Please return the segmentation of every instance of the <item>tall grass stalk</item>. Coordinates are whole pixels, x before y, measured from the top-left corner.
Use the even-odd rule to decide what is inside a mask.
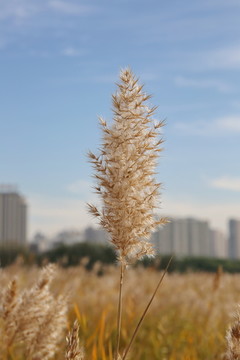
[[[158,283],[156,288],[147,305],[136,327],[130,340],[129,344],[124,352],[122,359],[123,360],[125,360],[129,352],[137,334],[148,311],[152,303],[163,280],[167,272],[172,260],[173,256],[171,256],[165,269]]]
[[[157,122],[152,118],[157,107],[150,107],[145,103],[151,97],[143,92],[143,86],[139,85],[138,81],[130,69],[126,69],[121,72],[117,92],[112,96],[113,110],[114,114],[112,126],[108,127],[105,121],[99,118],[103,133],[103,142],[98,156],[89,151],[89,158],[95,170],[95,177],[97,181],[96,192],[100,195],[102,202],[102,208],[100,209],[93,205],[88,204],[90,212],[99,219],[100,225],[109,233],[111,242],[115,247],[121,265],[117,322],[117,340],[115,360],[119,355],[122,316],[122,295],[124,270],[129,261],[140,259],[145,255],[150,256],[154,254],[153,246],[149,239],[153,230],[167,221],[163,218],[156,218],[155,209],[159,207],[160,184],[155,179],[155,170],[159,154],[162,150],[161,145],[163,141],[159,136],[158,130],[163,126],[164,122]]]
[[[118,358],[120,344],[121,332],[122,314],[122,293],[123,287],[124,275],[125,269],[126,267],[124,263],[121,263],[120,277],[119,290],[118,308],[117,323],[117,341],[115,357],[117,360]]]

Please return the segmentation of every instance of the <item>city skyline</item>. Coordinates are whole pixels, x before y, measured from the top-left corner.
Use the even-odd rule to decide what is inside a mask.
[[[213,228],[211,223],[207,220],[191,217],[168,217],[169,221],[163,226],[158,226],[152,233],[150,238],[154,245],[157,252],[164,255],[169,254],[174,254],[177,256],[196,256],[226,258],[236,259],[240,258],[240,219],[232,218],[228,219],[228,232],[224,234],[219,229]],[[28,213],[27,204],[23,195],[19,193],[16,185],[2,184],[0,186],[0,245],[5,247],[22,245],[30,246],[33,250],[42,252],[55,247],[59,244],[64,244],[69,245],[86,241],[93,243],[106,243],[109,238],[108,234],[103,228],[90,226],[86,224],[84,229],[76,228],[69,229],[63,228],[54,235],[50,236],[39,229],[31,238],[27,233]]]
[[[160,227],[153,232],[150,239],[154,245],[157,254],[166,255],[173,254],[178,257],[210,257],[219,258],[240,259],[240,220],[234,219],[229,219],[228,226],[228,234],[224,234],[220,231],[212,228],[211,224],[207,221],[203,221],[195,218],[171,218],[169,223],[162,227]],[[42,233],[36,233],[29,244],[29,246],[37,251],[43,252],[49,249],[55,248],[60,245],[70,246],[77,243],[86,242],[94,244],[109,244],[109,237],[106,231],[101,228],[86,227],[84,230],[70,229],[66,229],[57,233],[52,237],[48,237]]]
[[[0,118],[0,145],[1,183],[17,183],[27,199],[29,206],[29,235],[41,229],[48,233],[55,233],[60,225],[64,227],[83,227],[94,223],[86,211],[85,202],[96,202],[92,193],[92,172],[85,153],[90,149],[96,153],[100,143],[100,132],[97,118],[99,114],[110,123],[112,117],[111,108],[111,95],[114,91],[120,69],[130,66],[145,87],[147,93],[153,94],[150,104],[157,105],[156,119],[167,119],[163,134],[165,149],[159,162],[157,180],[163,184],[160,213],[175,216],[191,216],[209,219],[215,228],[227,232],[227,219],[237,217],[240,212],[240,171],[237,165],[240,151],[240,86],[239,82],[240,62],[239,22],[240,12],[240,2],[235,0],[205,0],[198,2],[189,0],[168,2],[155,0],[104,1],[67,0],[10,0],[0,2],[0,93],[1,97]]]
[[[81,201],[78,203],[79,207],[78,209],[71,209],[71,201],[68,202],[67,207],[61,208],[61,206],[56,207],[56,213],[58,212],[60,216],[65,217],[65,221],[59,222],[57,217],[53,223],[46,227],[35,226],[35,228],[31,222],[31,211],[33,204],[29,203],[25,194],[24,195],[24,200],[28,208],[28,216],[27,239],[31,239],[37,233],[43,233],[47,236],[52,237],[63,230],[72,231],[80,231],[84,230],[88,227],[98,228],[99,226],[96,220],[94,219],[88,214],[86,202]],[[199,212],[200,216],[197,214],[186,213],[186,215],[182,214],[182,216],[162,212],[161,215],[170,219],[198,219],[199,221],[206,222],[210,223],[212,228],[217,231],[221,232],[227,236],[229,229],[229,222],[233,217],[236,221],[240,221],[240,217],[236,215],[227,217],[223,227],[219,226],[219,227],[207,217],[201,216],[201,212]],[[19,193],[19,186],[16,184],[0,184],[0,195],[8,192]],[[85,221],[79,222],[79,214],[81,211],[81,206],[85,214]],[[85,185],[81,191],[86,194],[87,188],[87,184],[83,184]],[[98,199],[92,195],[91,200],[97,203]],[[49,222],[51,222],[53,218],[49,217]],[[45,215],[47,216],[48,212],[47,207]],[[81,184],[75,184],[77,191],[77,187]],[[35,209],[35,214],[39,211]],[[42,198],[42,205],[44,206]],[[77,210],[75,214],[74,210]],[[41,208],[40,212],[43,210]]]
[[[48,232],[43,230],[45,229],[37,228],[35,232],[29,233],[29,239],[33,238],[35,234],[40,233],[45,235],[49,237],[53,237],[58,234],[65,231],[78,231],[82,232],[83,231],[87,228],[91,228],[96,229],[103,230],[99,224],[95,221],[96,222],[91,222],[84,224],[81,226],[60,226],[60,225],[53,231]],[[225,231],[224,231],[220,228],[213,226],[213,223],[207,218],[201,218],[189,215],[180,217],[178,216],[174,216],[170,215],[162,214],[164,217],[168,218],[171,223],[171,219],[177,220],[192,219],[197,220],[204,223],[205,222],[209,224],[213,230],[221,233],[225,235],[226,237],[229,233],[229,223],[233,218],[234,220],[235,221],[240,221],[240,217],[231,217],[227,218],[225,226]],[[165,225],[162,226],[163,230],[166,225]]]

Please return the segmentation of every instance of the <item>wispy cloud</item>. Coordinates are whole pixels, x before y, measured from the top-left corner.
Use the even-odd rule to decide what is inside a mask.
[[[83,55],[87,52],[86,51],[77,49],[77,48],[69,46],[69,47],[64,48],[62,52],[62,53],[64,56],[73,57],[78,57]]]
[[[201,73],[207,71],[232,70],[232,71],[240,69],[240,43],[235,42],[231,45],[226,46],[218,47],[213,43],[213,45],[210,49],[202,47],[200,50],[196,50],[178,51],[177,55],[179,59],[180,68],[182,68],[186,71],[193,71],[197,73]],[[203,83],[206,81],[204,79]]]
[[[10,19],[21,20],[27,19],[39,14],[40,13],[46,13],[50,11],[50,10],[56,13],[60,13],[65,15],[69,15],[76,16],[88,14],[94,12],[96,9],[96,7],[91,5],[85,5],[79,2],[59,0],[44,0],[40,1],[32,0],[0,0],[0,20]]]
[[[240,131],[240,116],[227,116],[229,117],[224,117],[216,120],[215,123],[217,128],[221,130],[230,132],[239,133]]]
[[[6,1],[4,0],[0,0],[0,9],[1,7],[0,14],[0,20],[4,20],[9,18],[18,19],[24,19],[36,14],[40,9],[39,4],[33,1],[21,0],[10,0]]]
[[[237,46],[227,47],[223,48],[214,50],[209,52],[206,58],[208,64],[210,68],[211,67],[215,69],[239,69],[240,67],[240,45],[235,45]]]
[[[202,52],[202,54],[198,54],[198,58],[197,62],[205,67],[216,70],[219,69],[239,69],[240,67],[240,44],[236,44],[238,45],[233,45],[231,46],[214,49],[206,52]]]
[[[227,84],[221,81],[214,79],[190,79],[185,77],[179,76],[175,78],[175,83],[178,87],[182,87],[203,89],[212,88],[220,92],[227,93],[225,92],[229,92],[233,89]]]
[[[220,118],[207,121],[184,122],[180,122],[176,123],[174,127],[179,131],[184,132],[185,135],[203,135],[210,136],[215,135],[213,136],[219,135],[240,134],[240,115],[233,115],[231,116],[227,116]]]
[[[240,192],[240,177],[236,178],[227,176],[223,176],[215,179],[212,179],[209,183],[209,185],[213,188],[227,190],[238,192]]]
[[[66,15],[82,15],[87,14],[93,11],[95,11],[95,7],[94,7],[90,5],[85,5],[74,2],[59,0],[50,0],[48,4],[49,8],[50,8],[58,12],[62,13]]]

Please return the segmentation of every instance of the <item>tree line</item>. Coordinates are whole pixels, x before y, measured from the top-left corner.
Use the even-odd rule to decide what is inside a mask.
[[[57,263],[61,266],[65,267],[72,266],[76,266],[82,263],[89,270],[91,270],[96,262],[100,262],[104,265],[111,264],[113,265],[117,263],[116,253],[112,247],[108,245],[104,245],[92,244],[88,242],[75,244],[70,246],[62,245],[43,253],[37,253],[32,251],[25,247],[0,247],[0,267],[4,267],[16,262],[27,265],[36,264],[41,266],[49,262]],[[223,271],[231,273],[240,273],[240,260],[211,258],[203,257],[181,257],[173,256],[169,269],[169,272],[178,272],[182,273],[190,271],[217,272],[220,267]],[[163,270],[166,266],[171,255],[167,255],[161,256],[160,254],[153,258],[145,258],[141,261],[138,262],[132,266],[152,267],[158,270]]]

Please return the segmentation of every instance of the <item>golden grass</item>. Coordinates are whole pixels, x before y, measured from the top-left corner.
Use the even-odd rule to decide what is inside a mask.
[[[239,359],[240,322],[239,313],[227,333],[227,351],[226,355],[224,336],[230,313],[239,301],[239,276],[232,276],[218,272],[215,276],[204,274],[171,275],[166,278],[160,292],[157,291],[165,273],[161,275],[154,270],[141,268],[125,270],[130,261],[155,253],[149,238],[152,231],[157,225],[165,223],[166,219],[156,219],[155,210],[159,205],[160,185],[154,178],[158,155],[161,150],[162,139],[157,140],[159,128],[163,126],[162,122],[156,124],[152,117],[156,108],[144,104],[150,98],[144,92],[132,72],[128,69],[121,71],[117,92],[113,97],[114,123],[109,127],[102,119],[103,143],[98,156],[88,153],[93,164],[97,181],[96,192],[102,197],[102,207],[99,211],[95,206],[89,205],[90,212],[99,219],[100,223],[108,232],[117,253],[120,264],[120,284],[118,285],[119,269],[115,267],[106,267],[101,270],[104,276],[98,277],[99,266],[90,273],[82,266],[62,270],[50,265],[40,271],[36,268],[25,268],[16,264],[0,272],[0,360],[38,360],[63,359],[65,353],[65,360],[123,360],[127,358],[137,360],[198,360],[219,359],[224,357],[229,360]],[[133,340],[148,309],[149,313],[129,354],[128,352]],[[85,347],[85,355],[79,341],[79,325],[80,327],[80,338]],[[68,317],[66,317],[67,299],[69,303]],[[63,340],[68,331],[67,345]],[[127,280],[123,288],[124,273]]]
[[[20,355],[25,358],[34,360],[43,359],[47,360],[52,358],[55,353],[57,345],[61,338],[66,320],[67,305],[65,296],[60,295],[54,296],[50,290],[50,286],[57,270],[54,265],[49,265],[41,270],[34,282],[29,288],[19,288],[20,283],[18,279],[10,279],[8,286],[1,286],[1,297],[0,321],[1,327],[1,356],[3,359],[14,358],[16,354]],[[3,270],[1,274],[4,282],[5,273]]]
[[[67,341],[67,347],[65,356],[65,360],[83,360],[84,358],[84,351],[82,346],[80,346],[79,337],[79,324],[77,320],[75,320],[72,329],[66,339]]]
[[[206,360],[221,359],[226,349],[225,335],[240,297],[240,275],[223,274],[220,276],[212,274],[189,274],[184,275],[176,274],[167,275],[153,303],[133,346],[129,359],[144,360],[154,359],[169,360]],[[83,266],[66,269],[57,269],[48,294],[57,301],[59,294],[67,294],[69,307],[66,323],[58,325],[58,339],[54,343],[49,337],[49,331],[42,330],[40,339],[43,348],[50,346],[51,352],[57,350],[54,359],[63,359],[66,351],[65,337],[77,317],[80,327],[79,334],[81,343],[85,346],[86,359],[101,360],[112,360],[116,341],[116,328],[115,324],[116,312],[116,304],[118,297],[118,285],[119,269],[112,267],[103,267],[104,275],[99,277],[95,271],[87,272]],[[127,279],[123,293],[125,305],[122,322],[122,352],[127,344],[149,298],[152,294],[161,274],[153,269],[130,268],[127,273]],[[18,294],[27,289],[28,294],[36,288],[36,280],[39,276],[39,268],[26,268],[15,265],[0,271],[1,305],[2,305],[8,284],[12,284],[7,292],[10,300],[16,285]],[[29,342],[13,341],[13,346],[8,349],[8,358],[5,352],[6,343],[3,339],[4,319],[2,315],[0,323],[0,347],[1,359],[47,359],[46,355],[35,357],[31,350],[25,351]],[[26,308],[18,317],[29,319],[29,307]],[[9,308],[5,310],[11,312],[12,303],[9,299]],[[65,327],[65,335],[61,335],[62,327]],[[40,329],[35,322],[36,332]],[[60,310],[55,308],[56,315]],[[17,284],[13,285],[14,277]],[[1,306],[1,316],[4,310]],[[53,322],[51,328],[54,333]],[[29,324],[31,331],[33,326]],[[52,347],[48,344],[52,341]]]

